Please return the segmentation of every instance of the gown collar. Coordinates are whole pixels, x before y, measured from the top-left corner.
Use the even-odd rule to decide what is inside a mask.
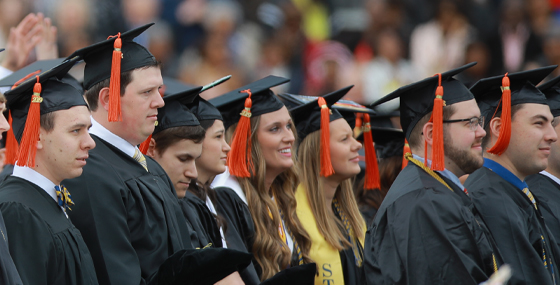
[[[510,171],[504,167],[500,164],[490,159],[486,158],[484,158],[484,162],[483,166],[491,170],[507,181],[514,185],[514,186],[520,190],[522,190],[526,188],[528,188],[528,186],[525,182],[521,180]]]

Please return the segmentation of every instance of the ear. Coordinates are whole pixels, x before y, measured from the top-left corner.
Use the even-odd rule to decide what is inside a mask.
[[[424,141],[427,142],[428,145],[432,146],[433,144],[433,123],[431,122],[427,122],[423,127],[422,131],[422,136]]]
[[[155,149],[156,143],[154,138],[151,138],[149,146],[146,154],[154,159],[156,151]]]
[[[500,117],[496,117],[492,119],[489,124],[490,130],[490,134],[486,134],[489,135],[490,135],[491,141],[494,141],[494,136],[496,141],[499,136],[499,134],[501,127],[501,119]]]
[[[43,128],[39,128],[39,140],[37,142],[37,150],[43,149],[43,143],[45,139],[44,138],[46,134],[46,132]]]
[[[109,109],[109,89],[110,91],[109,87],[105,87],[100,90],[98,100],[99,105],[105,109],[107,112]]]

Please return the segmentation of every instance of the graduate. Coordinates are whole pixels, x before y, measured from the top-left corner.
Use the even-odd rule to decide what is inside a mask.
[[[558,140],[551,145],[550,154],[548,158],[548,165],[546,169],[537,174],[530,175],[526,178],[526,182],[540,206],[540,210],[547,226],[555,239],[557,244],[560,246],[560,140]],[[537,87],[545,95],[552,114],[554,118],[553,125],[557,134],[560,132],[560,84],[560,77],[557,77]]]
[[[68,212],[76,208],[69,191],[74,188],[67,188],[61,184],[62,180],[81,176],[89,152],[96,144],[87,132],[91,124],[89,109],[80,92],[72,86],[59,80],[76,61],[71,60],[29,79],[6,93],[12,115],[15,138],[20,144],[17,161],[12,174],[4,180],[0,187],[0,208],[6,224],[7,238],[15,242],[9,243],[10,252],[24,284],[98,284],[92,258],[80,232],[68,217]]]
[[[312,240],[309,256],[318,264],[319,271],[314,284],[363,284],[362,277],[363,245],[366,227],[355,200],[351,181],[360,171],[358,151],[363,147],[353,136],[352,127],[338,110],[330,107],[353,87],[349,86],[297,107],[291,109],[300,141],[298,149],[298,161],[300,181],[295,194],[297,202],[297,215]],[[345,112],[353,118],[355,109]],[[368,111],[364,108],[358,111]]]
[[[231,148],[225,138],[225,129],[222,115],[218,109],[199,95],[193,101],[187,105],[200,122],[200,126],[205,129],[206,133],[202,146],[202,153],[196,160],[196,169],[199,176],[189,184],[189,191],[194,194],[199,201],[204,202],[212,214],[211,220],[204,218],[207,229],[213,235],[219,234],[222,239],[222,246],[246,252],[251,252],[248,247],[250,237],[247,232],[254,233],[251,215],[247,206],[238,198],[237,203],[231,203],[227,197],[238,197],[237,195],[223,195],[219,197],[225,199],[224,204],[230,206],[223,209],[216,191],[210,186],[215,176],[224,172],[226,168],[226,158]],[[260,284],[260,280],[253,263],[240,273],[245,284]],[[198,210],[200,216],[205,216],[201,210]],[[238,206],[234,210],[231,205]]]
[[[297,178],[292,155],[295,139],[295,127],[286,107],[269,88],[285,83],[287,79],[273,76],[269,76],[213,99],[209,101],[221,110],[227,134],[233,133],[230,151],[227,158],[228,169],[222,174],[216,176],[211,185],[216,191],[222,209],[229,213],[224,216],[240,220],[234,222],[236,228],[242,230],[243,240],[248,251],[252,253],[260,281],[268,279],[287,267],[311,262],[308,256],[310,241],[295,212],[295,199],[293,190],[297,182]],[[249,217],[241,210],[245,204],[249,210]]]
[[[161,284],[162,280],[184,283],[201,278],[202,270],[190,271],[198,253],[192,249],[190,232],[178,202],[173,183],[160,165],[151,158],[143,156],[137,146],[148,138],[154,130],[159,108],[165,105],[158,89],[163,85],[159,64],[150,52],[132,40],[154,24],[148,24],[113,37],[75,52],[69,58],[83,58],[86,63],[84,74],[85,97],[91,110],[92,125],[90,133],[97,146],[90,154],[81,177],[64,181],[69,189],[77,189],[72,193],[74,201],[78,206],[69,214],[77,228],[80,229],[93,258],[98,279],[100,284]],[[218,281],[237,271],[237,267],[217,266],[210,275]],[[238,253],[207,247],[206,252],[220,251],[225,255]]]
[[[485,134],[482,125],[481,114],[471,92],[453,76],[475,64],[471,63],[462,67],[436,75],[400,88],[376,102],[372,106],[400,97],[401,124],[412,153],[406,153],[408,164],[399,174],[384,199],[366,235],[364,251],[365,260],[364,271],[367,284],[478,284],[484,282],[502,264],[501,258],[485,225],[472,203],[458,177],[472,172],[482,166],[483,161],[480,143]]]
[[[489,228],[503,257],[504,262],[512,267],[511,284],[556,284],[559,280],[557,262],[559,255],[558,247],[543,219],[540,205],[532,193],[525,180],[528,176],[546,169],[552,144],[558,139],[552,123],[554,118],[547,103],[547,98],[535,85],[552,72],[556,66],[551,66],[531,70],[482,79],[471,87],[485,120],[485,129],[488,135],[481,141],[484,152],[484,166],[471,174],[465,183],[473,202]]]

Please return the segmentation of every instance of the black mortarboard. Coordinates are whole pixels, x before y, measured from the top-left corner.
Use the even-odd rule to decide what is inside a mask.
[[[196,116],[199,121],[210,120],[219,120],[223,121],[223,118],[219,110],[213,105],[206,100],[200,97],[200,93],[212,88],[230,79],[231,75],[227,76],[219,79],[209,84],[204,86],[200,92],[188,106],[189,108]]]
[[[121,92],[120,79],[122,73],[146,66],[156,65],[157,62],[154,56],[143,46],[132,41],[154,23],[151,23],[126,32],[111,36],[106,40],[81,49],[74,52],[69,58],[78,57],[86,62],[83,85],[85,90],[89,90],[94,85],[106,79],[110,79],[109,92],[109,102],[108,121],[113,122],[122,120],[120,104],[120,90]]]
[[[535,86],[540,82],[554,70],[557,66],[548,66],[540,68],[508,74],[510,84],[511,96],[511,106],[527,103],[547,104],[546,96]],[[481,113],[485,118],[485,127],[489,123],[496,111],[501,109],[500,101],[502,97],[502,82],[504,75],[480,79],[470,89],[477,101]]]
[[[371,104],[371,108],[396,98],[400,97],[400,114],[401,126],[406,137],[408,139],[412,130],[419,120],[433,110],[435,94],[438,84],[438,76],[433,76],[422,80],[402,87]],[[457,74],[475,65],[477,63],[470,63],[461,67],[442,73],[441,74],[441,85],[444,91],[443,99],[446,105],[450,105],[469,100],[474,99],[473,95],[463,83],[453,78]]]
[[[223,279],[236,271],[241,272],[250,264],[252,255],[248,253],[226,248],[214,248],[211,247],[202,249],[191,249],[181,250],[175,253],[171,256],[161,265],[157,275],[157,284],[169,285],[173,284],[200,285],[212,285]]]
[[[69,58],[78,56],[86,62],[84,73],[84,80],[83,85],[86,90],[90,89],[93,85],[111,77],[112,61],[112,57],[114,49],[114,44],[117,38],[116,36],[75,51]],[[121,51],[122,55],[120,63],[120,73],[145,66],[153,64],[157,62],[154,56],[143,46],[132,41],[155,23],[150,23],[120,34],[120,38],[122,42]]]
[[[188,84],[173,78],[164,76],[163,78],[164,90],[163,92],[165,96],[166,95],[178,93],[188,89],[194,88],[196,86]]]
[[[560,76],[558,76],[549,81],[538,86],[538,89],[545,95],[552,114],[555,117],[560,116]]]
[[[15,83],[29,74],[37,71],[42,72],[50,69],[61,64],[66,58],[59,58],[57,59],[36,61],[20,69],[5,77],[0,80],[0,87],[12,87]]]
[[[288,268],[281,271],[272,277],[262,282],[261,285],[282,285],[286,284],[295,285],[306,285],[314,283],[315,277],[317,270],[317,265],[314,263],[310,263],[306,264],[300,265]]]
[[[175,94],[169,95],[163,97],[165,104],[163,107],[158,109],[157,122],[158,122],[154,130],[153,135],[169,128],[183,126],[195,126],[200,125],[199,121],[187,106],[190,103],[195,99],[202,88],[201,85]]]
[[[321,129],[321,108],[317,101],[319,97],[288,94],[281,94],[279,96],[285,99],[290,98],[294,102],[300,102],[299,106],[292,107],[290,110],[293,120],[297,130],[299,140],[301,141],[310,134]],[[332,106],[349,92],[348,91],[354,86],[349,86],[322,96],[326,102],[327,107],[332,111],[329,118],[330,122],[343,117],[339,111]],[[307,102],[302,105],[301,102]]]
[[[245,99],[248,98],[248,93],[240,92],[246,90],[250,90],[252,103],[251,110],[252,117],[276,111],[282,108],[284,105],[278,98],[270,88],[283,84],[289,81],[288,79],[271,75],[215,98],[209,100],[210,103],[218,108],[223,116],[224,124],[226,129],[230,126],[238,122],[241,116],[240,114],[244,109],[245,103]]]
[[[12,125],[15,137],[21,144],[18,159],[18,165],[22,166],[27,165],[28,159],[34,162],[35,150],[35,144],[36,140],[35,135],[38,136],[40,124],[39,119],[41,115],[61,110],[65,110],[75,106],[87,106],[82,93],[70,84],[63,82],[61,79],[74,64],[77,60],[68,60],[57,66],[41,73],[35,77],[30,78],[20,84],[15,88],[10,90],[5,93],[7,100],[7,107],[10,109],[13,120]],[[26,144],[27,139],[32,144]],[[30,162],[29,167],[35,164]]]

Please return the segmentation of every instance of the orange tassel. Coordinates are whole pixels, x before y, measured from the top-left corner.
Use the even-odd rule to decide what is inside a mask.
[[[443,86],[441,86],[441,74],[437,74],[438,78],[438,86],[436,90],[435,95],[433,111],[432,115],[433,123],[433,128],[432,135],[433,133],[432,158],[431,169],[441,171],[445,170],[444,157],[443,128],[443,108],[444,104],[443,99]]]
[[[403,154],[402,165],[401,169],[403,169],[407,166],[408,162],[408,160],[406,158],[406,154],[411,154],[410,146],[409,145],[407,140],[405,138],[405,141],[403,149]]]
[[[321,108],[321,143],[320,147],[321,157],[321,167],[320,176],[327,177],[334,174],[334,170],[332,166],[330,152],[330,130],[329,126],[330,122],[330,111],[323,97],[318,97],[318,103]]]
[[[33,89],[33,93],[23,134],[17,160],[17,166],[26,166],[32,168],[35,166],[35,157],[37,149],[36,147],[39,139],[40,117],[40,105],[43,99],[40,95],[41,91],[41,85],[39,82],[39,76],[36,76],[37,80]]]
[[[121,111],[120,88],[121,66],[122,53],[121,50],[122,44],[120,36],[120,33],[117,33],[117,38],[114,43],[114,48],[112,56],[112,63],[110,81],[109,109],[108,120],[110,122],[122,121]]]
[[[12,116],[10,110],[8,118],[8,121],[10,128],[7,132],[6,137],[5,154],[4,165],[14,165],[17,159],[18,145],[18,143],[13,132],[13,128],[12,125],[13,121]]]
[[[241,112],[241,116],[240,118],[232,139],[231,148],[230,152],[227,158],[227,164],[229,167],[230,174],[237,177],[242,177],[246,178],[250,177],[253,172],[253,165],[251,153],[251,148],[252,144],[251,139],[251,126],[250,122],[252,102],[251,96],[252,92],[248,89],[240,91],[242,93],[248,93],[249,97],[245,101],[245,109]]]
[[[486,151],[489,153],[494,154],[499,156],[505,152],[509,145],[511,134],[511,97],[510,82],[506,72],[502,81],[502,97],[501,101],[502,107],[501,122],[502,122],[500,130],[498,139],[494,146]]]
[[[365,178],[364,189],[380,189],[380,181],[378,163],[372,135],[370,122],[370,118],[369,114],[364,114],[363,118],[364,122],[364,132],[363,130],[364,138],[365,151],[366,163],[366,169]]]

